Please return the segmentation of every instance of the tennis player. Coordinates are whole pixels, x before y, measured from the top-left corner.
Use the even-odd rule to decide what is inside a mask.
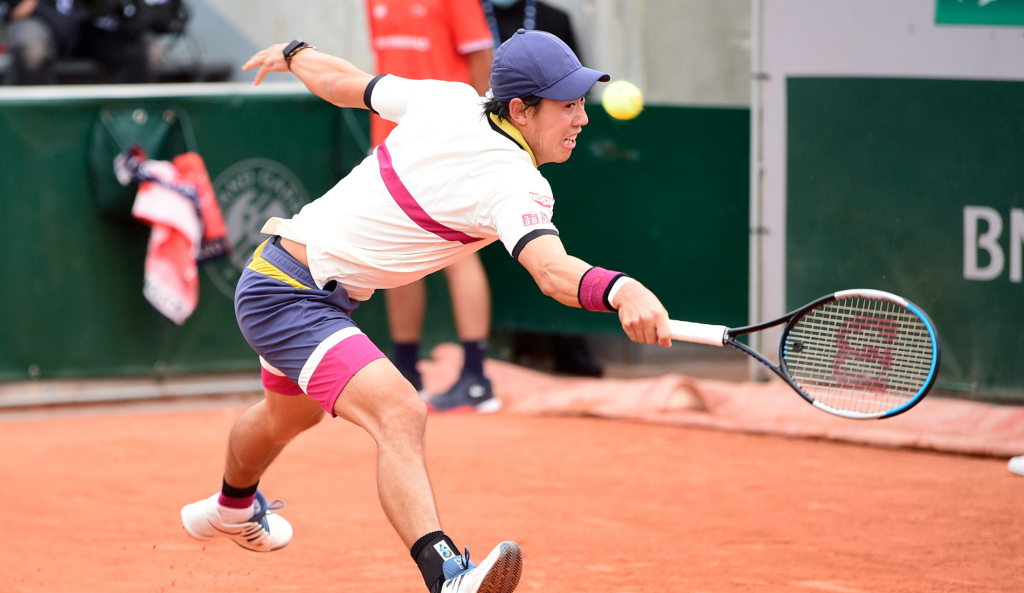
[[[521,549],[513,542],[502,542],[476,567],[441,528],[424,459],[425,401],[353,322],[350,313],[376,290],[400,286],[448,265],[497,240],[528,270],[542,291],[565,305],[596,311],[617,311],[625,332],[633,341],[670,346],[668,317],[660,301],[638,281],[567,255],[551,221],[554,201],[550,187],[536,167],[568,159],[587,120],[583,97],[605,74],[583,67],[567,46],[551,34],[521,30],[496,50],[491,76],[492,98],[482,98],[467,84],[436,81],[414,81],[389,75],[371,76],[341,59],[324,54],[300,41],[269,47],[248,60],[243,69],[259,68],[256,85],[270,72],[292,72],[316,95],[340,107],[365,107],[398,124],[387,140],[333,188],[290,219],[272,218],[262,230],[272,237],[256,249],[236,288],[235,305],[241,332],[260,357],[266,398],[242,414],[231,431],[221,492],[181,509],[185,531],[200,540],[226,536],[247,549],[268,552],[289,544],[293,530],[257,489],[260,476],[290,440],[320,421],[325,412],[363,427],[377,443],[377,491],[384,511],[416,563],[430,592],[509,593],[517,585],[522,565]]]

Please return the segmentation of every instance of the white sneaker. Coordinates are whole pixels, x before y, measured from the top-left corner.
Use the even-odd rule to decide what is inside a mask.
[[[257,511],[248,522],[238,523],[226,523],[221,519],[218,502],[219,494],[183,507],[181,511],[182,524],[186,532],[192,537],[198,540],[208,540],[218,537],[227,537],[243,548],[261,552],[270,552],[286,546],[292,538],[292,528],[286,520],[273,512],[285,506],[278,500],[269,505],[261,492],[257,491],[256,495]]]
[[[522,568],[522,551],[516,542],[506,541],[495,547],[479,566],[474,566],[469,560],[469,552],[467,548],[464,556],[459,556],[445,561],[443,568],[445,579],[441,588],[441,593],[511,593],[516,587],[520,579]]]
[[[1024,456],[1018,456],[1010,459],[1008,463],[1008,470],[1013,473],[1019,475],[1024,476]]]

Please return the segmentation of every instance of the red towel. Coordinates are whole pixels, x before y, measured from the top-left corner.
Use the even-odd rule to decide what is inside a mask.
[[[231,245],[226,225],[206,168],[200,155],[193,152],[180,154],[172,160],[177,169],[181,179],[195,185],[203,231],[202,243],[197,260],[201,263],[229,255],[231,251]]]
[[[145,161],[139,164],[138,173],[145,181],[141,181],[132,212],[135,218],[152,227],[145,264],[144,295],[155,309],[177,325],[183,324],[193,312],[198,304],[199,284],[196,259],[203,236],[202,226],[195,198],[195,186],[181,178],[174,164],[164,161]]]
[[[147,160],[145,153],[139,146],[134,146],[115,157],[114,166],[115,174],[121,184],[140,183],[132,211],[134,218],[152,227],[145,265],[144,295],[154,308],[177,325],[182,325],[194,311],[198,303],[199,287],[197,264],[228,255],[232,251],[226,225],[202,158],[197,153],[185,153],[177,156],[173,162]]]

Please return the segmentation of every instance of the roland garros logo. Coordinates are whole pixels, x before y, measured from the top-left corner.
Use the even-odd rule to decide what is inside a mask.
[[[233,300],[235,287],[245,265],[257,246],[268,238],[259,231],[270,217],[289,218],[299,211],[309,200],[307,192],[301,182],[287,167],[273,160],[256,158],[242,161],[231,166],[217,176],[213,183],[214,190],[223,211],[233,251],[229,257],[218,260],[204,267],[211,280],[224,295]]]

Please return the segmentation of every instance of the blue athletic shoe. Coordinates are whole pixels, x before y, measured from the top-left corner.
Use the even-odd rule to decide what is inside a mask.
[[[494,395],[490,380],[485,377],[473,375],[463,375],[449,391],[435,396],[427,400],[432,409],[438,411],[448,411],[465,410],[483,413],[490,413],[499,411],[503,404]]]
[[[441,593],[511,593],[516,587],[520,579],[522,568],[522,553],[520,547],[514,542],[506,541],[495,547],[478,567],[470,562],[468,548],[463,556],[458,556],[445,561],[442,567],[445,579],[441,588]]]

